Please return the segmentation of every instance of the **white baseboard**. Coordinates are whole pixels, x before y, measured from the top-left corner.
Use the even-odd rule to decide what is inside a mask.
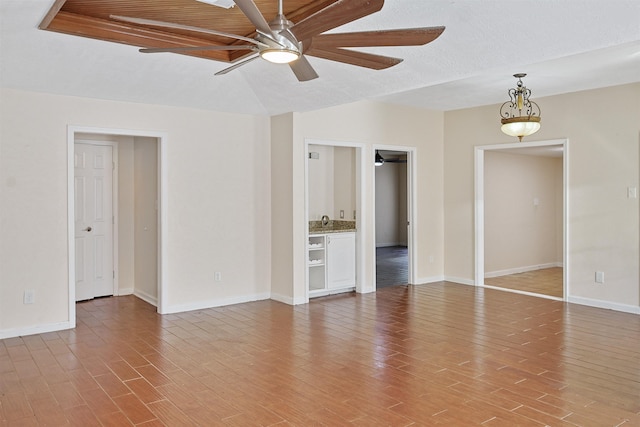
[[[560,267],[564,266],[562,262],[555,262],[553,263],[549,263],[529,266],[519,267],[512,268],[503,270],[499,270],[491,272],[485,272],[485,278],[491,278],[520,273],[532,271],[549,268]]]
[[[270,299],[270,293],[262,293],[260,294],[244,295],[235,297],[202,301],[184,304],[172,305],[167,306],[165,311],[161,314],[169,314],[218,307],[256,301]]]
[[[568,302],[587,306],[618,311],[623,312],[635,314],[640,314],[640,306],[635,306],[607,301],[597,300],[586,298],[581,297],[569,296],[567,300]]]
[[[71,329],[75,326],[68,322],[59,322],[57,323],[47,324],[30,327],[23,328],[19,328],[7,329],[0,330],[0,339],[12,338],[15,337],[32,335],[51,332],[69,329]]]
[[[429,284],[432,283],[440,282],[445,280],[445,276],[433,276],[429,277],[423,278],[418,278],[416,281],[415,285]]]
[[[136,290],[132,292],[135,296],[152,305],[156,307],[157,307],[157,297],[142,291]]]
[[[270,299],[290,305],[295,305],[306,304],[306,300],[303,298],[294,298],[280,294],[276,293],[271,293]]]
[[[449,282],[466,285],[474,286],[476,285],[474,280],[473,279],[469,279],[450,276],[445,276],[444,280]]]
[[[119,288],[118,291],[117,296],[121,296],[134,294],[134,288]]]

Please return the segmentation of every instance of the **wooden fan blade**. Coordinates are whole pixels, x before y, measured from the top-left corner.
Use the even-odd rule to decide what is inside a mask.
[[[179,24],[141,18],[137,18],[115,15],[110,15],[111,19],[124,22],[142,25],[146,25],[167,28],[178,29],[202,33],[231,38],[246,41],[261,46],[266,46],[265,44],[254,39],[234,34],[197,27]]]
[[[145,48],[139,49],[139,52],[144,53],[162,53],[164,52],[177,53],[199,51],[213,51],[236,50],[254,50],[257,48],[253,45],[213,45],[211,46],[200,46],[178,47],[156,48]]]
[[[438,27],[430,27],[407,29],[403,29],[372,31],[367,31],[347,33],[339,33],[323,34],[313,37],[311,42],[312,46],[320,48],[331,47],[366,47],[389,46],[413,46],[424,45],[434,40],[440,36],[445,29],[442,25]]]
[[[379,70],[388,68],[398,64],[403,61],[403,59],[350,50],[338,48],[330,48],[316,49],[313,45],[304,53],[307,55],[344,63],[372,69]]]
[[[302,56],[289,64],[291,69],[294,73],[299,81],[307,81],[312,80],[319,77],[318,75],[309,62],[304,56]]]
[[[239,62],[233,65],[215,73],[216,76],[225,74],[242,66],[260,57],[259,54]]]
[[[384,4],[384,0],[338,0],[338,1],[313,14],[293,25],[289,30],[294,34],[298,40],[304,40],[317,35],[329,30],[364,17],[380,10]]]
[[[255,4],[253,0],[234,0],[235,3],[256,28],[259,31],[267,35],[270,35],[273,39],[273,34],[271,29],[268,23],[264,17]]]

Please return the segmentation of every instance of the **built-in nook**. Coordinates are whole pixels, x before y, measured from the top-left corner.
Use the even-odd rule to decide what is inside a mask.
[[[309,144],[307,163],[308,230],[307,249],[307,273],[308,293],[310,298],[337,293],[354,291],[356,287],[357,254],[356,247],[358,192],[356,175],[357,174],[356,147],[319,144]]]

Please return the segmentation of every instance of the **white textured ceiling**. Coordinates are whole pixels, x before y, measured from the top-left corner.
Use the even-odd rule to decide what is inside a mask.
[[[366,99],[448,110],[498,103],[506,100],[506,90],[515,84],[514,72],[529,73],[523,82],[534,92],[531,98],[640,81],[640,0],[387,0],[382,11],[341,27],[336,32],[443,25],[447,28],[441,37],[426,46],[370,49],[381,54],[404,58],[404,63],[386,70],[376,71],[309,57],[320,78],[307,82],[298,82],[288,67],[257,60],[225,75],[212,76],[229,64],[174,54],[140,54],[135,47],[38,30],[37,26],[53,4],[53,0],[0,0],[0,85],[4,87],[77,96],[241,113],[273,115],[293,111],[303,112]]]

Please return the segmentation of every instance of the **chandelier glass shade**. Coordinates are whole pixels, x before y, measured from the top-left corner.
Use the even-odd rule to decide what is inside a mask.
[[[524,136],[530,135],[538,131],[541,126],[540,108],[536,103],[530,100],[531,91],[524,86],[521,79],[527,75],[523,73],[513,74],[518,80],[516,88],[511,88],[508,92],[510,99],[501,106],[500,111],[502,132],[508,135],[517,137],[521,141]]]

